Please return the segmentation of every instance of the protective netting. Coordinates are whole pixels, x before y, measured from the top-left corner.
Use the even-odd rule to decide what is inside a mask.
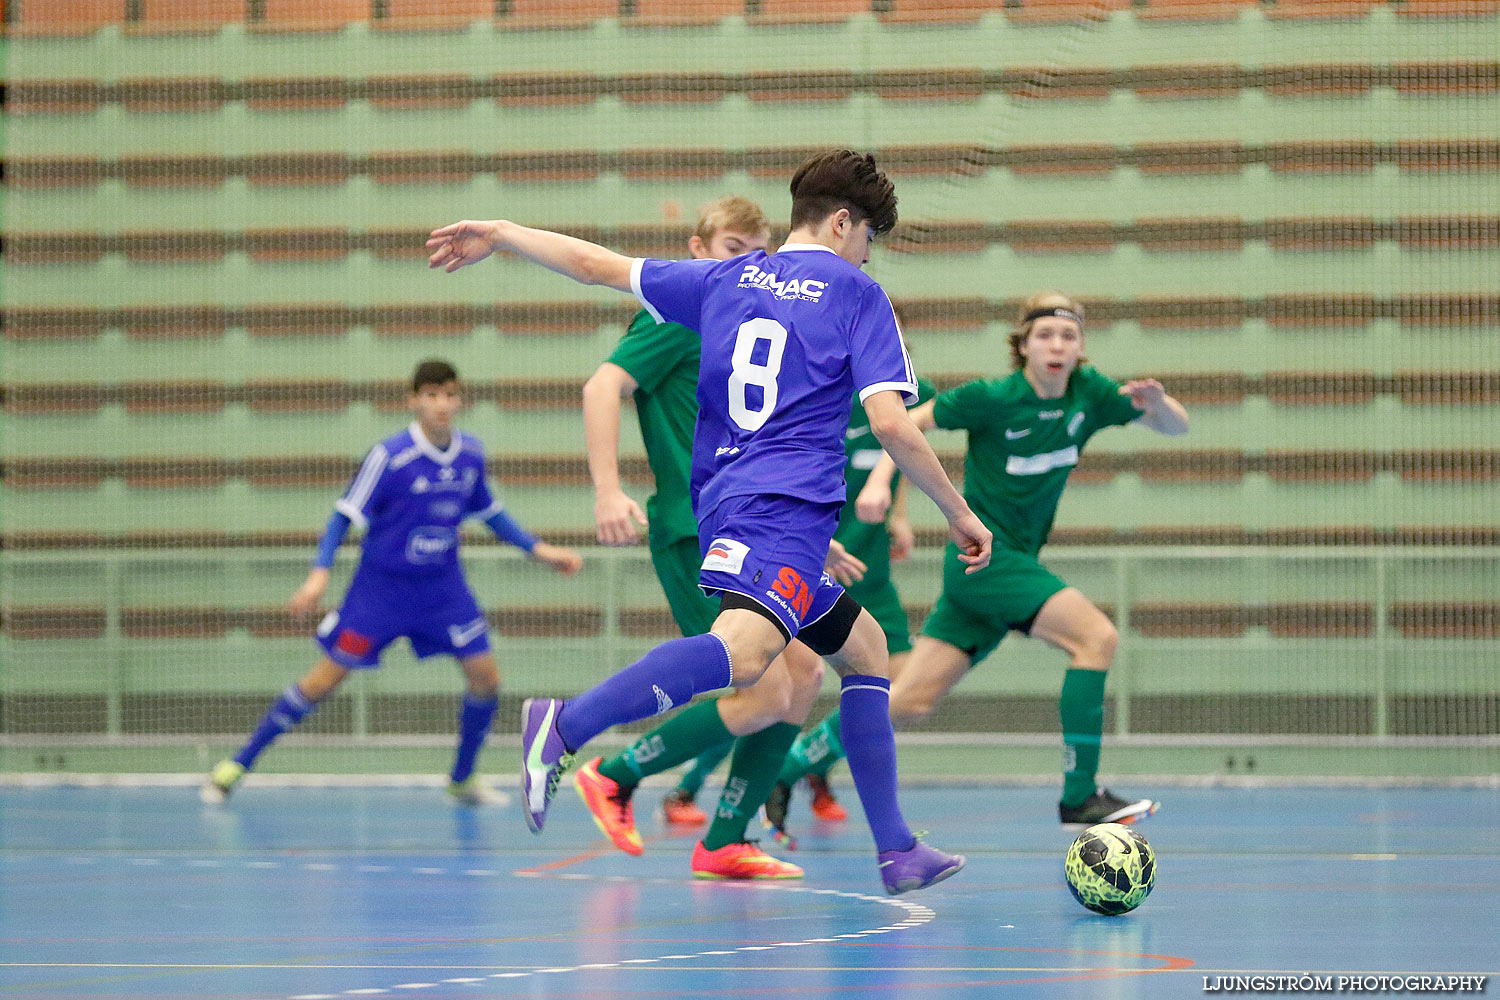
[[[578,393],[637,307],[509,259],[446,276],[425,270],[423,240],[436,224],[501,216],[590,238],[632,255],[683,256],[697,205],[727,192],[750,196],[780,225],[791,171],[812,152],[839,145],[872,151],[897,182],[902,221],[868,266],[900,307],[917,367],[941,387],[1010,370],[1005,339],[1020,300],[1041,288],[1063,288],[1088,304],[1088,356],[1107,375],[1158,377],[1191,411],[1192,433],[1170,440],[1133,427],[1096,437],[1071,481],[1045,561],[1114,617],[1121,643],[1109,687],[1109,766],[1195,774],[1246,767],[1304,773],[1492,774],[1500,751],[1500,407],[1500,5],[1492,0],[1105,0],[704,0],[321,0],[13,0],[6,5],[3,410],[0,428],[0,770],[195,770],[218,756],[312,660],[312,625],[285,610],[331,505],[371,444],[405,425],[404,385],[418,359],[448,358],[467,383],[461,426],[485,440],[496,490],[519,521],[548,539],[585,548],[585,571],[562,580],[474,530],[466,550],[471,582],[490,618],[508,697],[578,691],[675,631],[644,551],[596,547]],[[379,673],[357,677],[264,768],[420,770],[451,737],[459,673],[400,649]],[[1062,654],[1013,636],[920,731],[1022,748],[965,760],[968,770],[1051,770]],[[914,625],[938,593],[941,518],[918,499],[919,554],[896,571]],[[627,418],[623,467],[637,500],[650,492],[639,436]],[[357,555],[346,545],[326,603],[336,602]],[[957,475],[963,438],[933,439]]]

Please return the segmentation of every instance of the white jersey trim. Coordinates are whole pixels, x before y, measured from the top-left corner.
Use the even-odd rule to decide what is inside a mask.
[[[362,529],[368,527],[368,519],[362,509],[368,503],[375,487],[385,470],[389,454],[383,444],[377,444],[370,451],[346,494],[336,502],[335,509],[347,516]]]
[[[915,401],[918,394],[917,386],[914,382],[887,382],[875,383],[860,390],[859,399],[862,403],[871,395],[877,392],[891,390],[901,392],[908,406]]]
[[[504,505],[499,499],[495,499],[490,506],[481,511],[477,512],[473,516],[483,520],[487,519],[497,513],[504,512],[506,509]]]
[[[837,257],[837,252],[830,247],[822,244],[798,243],[785,243],[776,252],[778,253],[792,251],[825,251],[833,254]]]
[[[667,322],[663,316],[649,300],[645,297],[641,283],[642,270],[646,261],[644,258],[637,258],[632,261],[631,268],[631,289],[637,299],[658,324]]]
[[[419,422],[413,420],[408,429],[416,446],[428,457],[442,465],[450,465],[459,455],[462,449],[463,435],[457,431],[453,431],[450,444],[446,450],[440,450],[428,439],[422,430]]]

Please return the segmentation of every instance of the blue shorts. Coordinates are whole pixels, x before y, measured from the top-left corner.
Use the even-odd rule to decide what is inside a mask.
[[[728,497],[700,521],[700,587],[708,594],[732,592],[751,599],[771,612],[790,637],[828,613],[844,589],[824,572],[829,543],[838,525],[841,503],[815,503],[781,494]]]
[[[417,658],[445,654],[462,659],[489,651],[486,620],[460,571],[430,575],[393,574],[361,566],[356,572],[340,610],[328,613],[318,628],[317,641],[335,663],[347,668],[377,667],[382,650],[398,637],[406,636]]]

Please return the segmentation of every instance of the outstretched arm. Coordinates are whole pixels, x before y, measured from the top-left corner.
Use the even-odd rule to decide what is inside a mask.
[[[442,267],[449,272],[483,260],[495,251],[507,250],[581,283],[607,286],[623,292],[632,292],[631,273],[633,259],[584,240],[549,231],[521,226],[506,220],[477,221],[464,220],[434,230],[426,244],[432,251],[428,261],[431,268]]]
[[[936,455],[905,407],[899,394],[891,389],[870,394],[864,401],[871,429],[888,455],[907,477],[933,500],[948,521],[950,536],[959,547],[959,559],[967,564],[966,572],[972,573],[984,568],[989,563],[992,534],[971,510],[948,478]]]
[[[1134,405],[1144,411],[1137,422],[1165,436],[1178,436],[1188,433],[1189,419],[1186,411],[1180,402],[1165,392],[1161,383],[1155,379],[1132,380],[1121,386],[1121,393],[1130,396]]]
[[[639,538],[637,527],[647,527],[647,518],[640,507],[620,486],[618,455],[622,400],[634,392],[639,384],[626,370],[606,360],[583,387],[583,418],[588,465],[595,492],[594,510],[598,540],[605,545],[616,546],[634,544]]]

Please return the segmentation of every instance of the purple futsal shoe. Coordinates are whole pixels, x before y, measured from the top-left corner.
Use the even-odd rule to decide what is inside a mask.
[[[949,855],[917,839],[911,848],[904,851],[892,850],[880,852],[878,858],[881,874],[887,893],[892,896],[924,888],[951,877],[964,867],[967,859],[961,855]]]
[[[533,833],[541,833],[548,807],[562,775],[573,761],[574,755],[567,751],[555,723],[564,703],[558,699],[538,698],[524,700],[522,712],[522,778],[523,808],[528,826]]]

